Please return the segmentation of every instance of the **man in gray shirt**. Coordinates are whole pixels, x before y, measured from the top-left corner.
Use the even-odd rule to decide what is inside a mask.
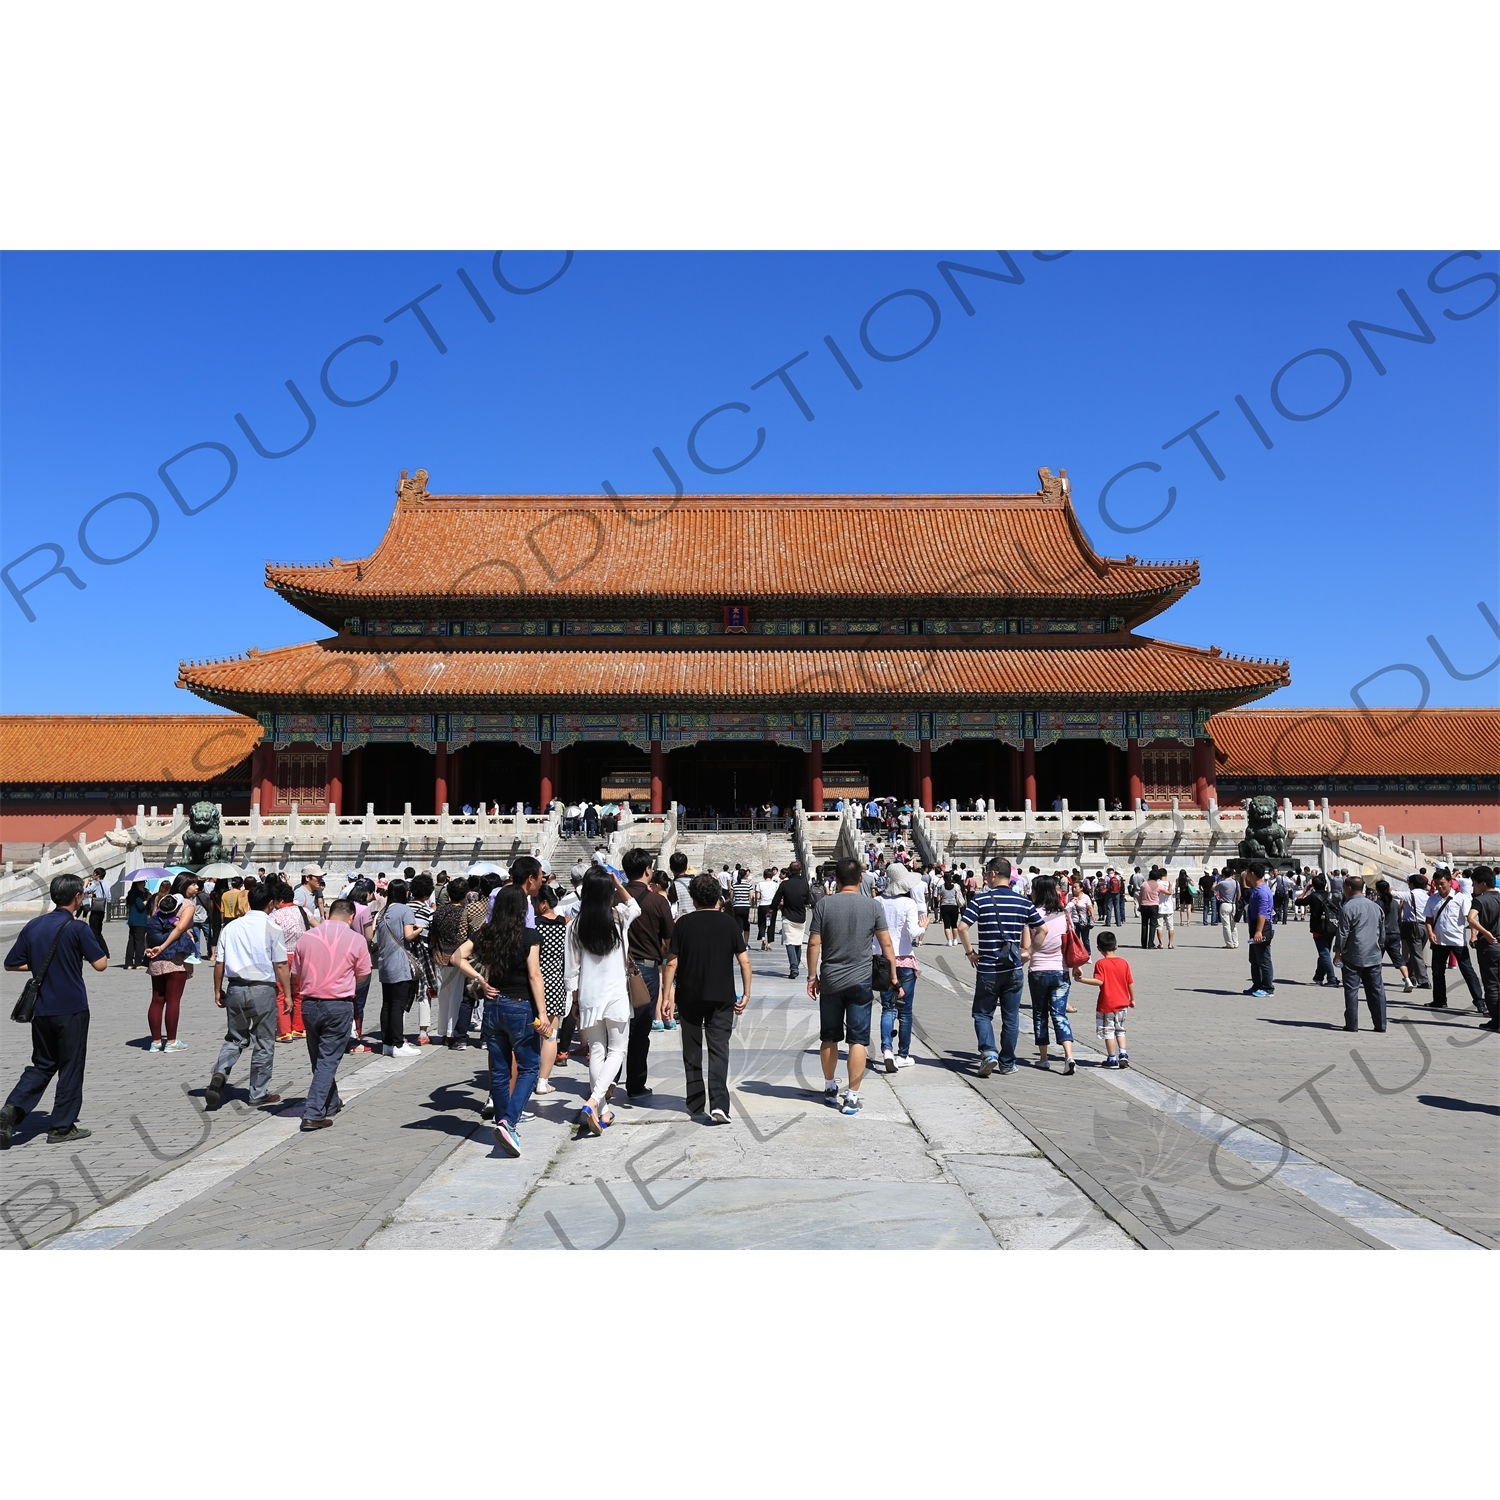
[[[837,890],[813,907],[808,948],[808,994],[820,1004],[820,1049],[826,1102],[837,1105],[841,1103],[835,1074],[840,1040],[847,1043],[849,1084],[841,1102],[842,1113],[856,1116],[860,1107],[858,1090],[865,1070],[873,998],[871,944],[877,942],[891,973],[896,959],[882,902],[861,892],[863,869],[858,858],[839,859],[836,868]]]
[[[1365,896],[1363,879],[1349,876],[1343,882],[1344,899],[1338,914],[1333,956],[1335,964],[1341,962],[1345,1002],[1345,1031],[1358,1031],[1358,1006],[1362,984],[1375,1032],[1387,1030],[1386,1003],[1381,966],[1382,962],[1384,915],[1379,905]]]

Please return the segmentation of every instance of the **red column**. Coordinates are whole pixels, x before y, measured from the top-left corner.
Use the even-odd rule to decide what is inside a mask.
[[[656,815],[665,811],[664,779],[665,767],[665,754],[661,741],[650,741],[650,811]]]
[[[918,753],[918,792],[920,804],[924,811],[932,811],[934,806],[931,760],[931,741],[925,739],[920,741]]]
[[[328,753],[327,762],[327,785],[326,794],[328,803],[334,806],[340,815],[346,813],[343,794],[343,757],[341,745],[335,744]]]
[[[363,747],[348,753],[346,760],[346,774],[348,809],[351,815],[361,815],[364,811],[362,800],[362,771]]]
[[[1195,741],[1193,751],[1194,759],[1195,803],[1205,811],[1211,799],[1216,801],[1214,747],[1211,738],[1201,738]]]
[[[1138,808],[1144,795],[1143,764],[1141,742],[1137,739],[1128,739],[1127,744],[1127,774],[1130,804],[1132,810]]]
[[[1007,746],[1009,777],[1009,805],[1012,811],[1020,811],[1023,797],[1022,784],[1021,755],[1013,746]]]
[[[1028,738],[1023,741],[1022,766],[1023,798],[1031,803],[1032,809],[1036,810],[1037,800],[1035,760],[1035,740]]]
[[[274,809],[275,791],[274,781],[275,765],[275,752],[273,744],[263,743],[254,750],[252,760],[252,801],[258,801],[261,809],[261,816],[270,817]]]
[[[538,812],[544,812],[554,797],[556,777],[555,752],[550,742],[543,742],[541,748],[541,759]]]
[[[440,814],[444,805],[449,800],[448,791],[448,753],[446,741],[436,741],[435,764],[434,814]]]
[[[823,769],[823,749],[822,740],[810,742],[809,760],[808,811],[824,812]]]

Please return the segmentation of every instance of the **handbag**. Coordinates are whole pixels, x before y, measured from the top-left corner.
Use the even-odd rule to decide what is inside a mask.
[[[648,987],[637,964],[627,951],[625,961],[628,995],[632,1009],[637,1010],[654,1003]]]
[[[1062,939],[1062,959],[1065,970],[1083,967],[1090,961],[1090,954],[1074,929],[1071,918],[1065,913],[1065,928]]]
[[[60,925],[42,968],[27,979],[11,1014],[11,1020],[23,1024],[28,1024],[32,1021],[40,999],[41,987],[61,939],[68,926],[66,922]]]
[[[882,954],[872,955],[871,984],[872,990],[883,992],[894,988],[893,964]]]

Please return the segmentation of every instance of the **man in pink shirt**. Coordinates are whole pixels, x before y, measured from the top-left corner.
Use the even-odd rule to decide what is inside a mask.
[[[306,1038],[313,1074],[304,1108],[301,1130],[306,1132],[330,1127],[342,1106],[336,1086],[336,1069],[346,1050],[352,1030],[355,995],[360,980],[369,978],[371,965],[367,942],[351,928],[356,903],[342,898],[332,903],[324,923],[303,933],[292,956],[292,969],[299,982]]]

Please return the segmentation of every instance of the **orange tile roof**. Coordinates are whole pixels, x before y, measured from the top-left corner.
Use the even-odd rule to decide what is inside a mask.
[[[666,706],[749,700],[816,706],[833,699],[935,703],[977,698],[1085,699],[1214,698],[1244,703],[1288,682],[1287,664],[1252,661],[1132,636],[1109,646],[895,648],[879,643],[864,649],[758,647],[698,649],[369,650],[308,643],[227,661],[182,665],[177,684],[226,707],[298,702],[353,703],[364,700],[437,703],[505,699],[535,702],[631,700]]]
[[[214,780],[243,761],[262,738],[258,722],[236,715],[195,715],[83,716],[0,716],[0,783],[61,784],[186,783]]]
[[[1438,776],[1500,776],[1500,709],[1274,709],[1221,713],[1210,720],[1219,775],[1227,777]]]
[[[899,567],[902,596],[934,600],[1116,601],[1130,625],[1157,612],[1198,582],[1197,562],[1152,563],[1102,558],[1091,549],[1066,497],[1039,495],[688,496],[679,501],[588,496],[407,496],[399,499],[384,538],[368,559],[313,565],[268,563],[265,581],[296,605],[331,623],[380,601],[663,599],[752,602],[881,598],[890,591],[892,565]]]

